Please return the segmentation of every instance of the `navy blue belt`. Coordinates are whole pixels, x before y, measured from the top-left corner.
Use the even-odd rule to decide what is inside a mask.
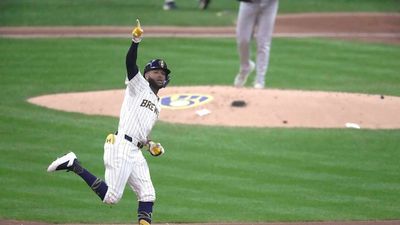
[[[125,134],[124,137],[124,139],[132,143],[133,143],[133,138]],[[141,149],[142,148],[145,146],[140,142],[137,142],[136,146]],[[118,131],[117,132],[116,130],[115,135],[118,135]]]

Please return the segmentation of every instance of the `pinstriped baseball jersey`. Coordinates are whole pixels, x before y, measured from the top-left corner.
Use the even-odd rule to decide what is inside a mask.
[[[158,117],[161,106],[158,96],[152,91],[147,80],[142,75],[139,71],[131,80],[126,79],[126,90],[120,113],[120,119],[118,127],[118,136],[114,144],[105,143],[104,148],[105,179],[108,186],[108,190],[103,201],[107,203],[112,203],[118,201],[122,197],[125,186],[128,182],[129,185],[136,194],[139,201],[151,202],[155,202],[155,191],[151,179],[148,165],[142,153],[135,143],[140,142],[145,143]],[[123,135],[127,135],[132,138],[132,142],[125,139]]]
[[[127,84],[125,95],[121,109],[120,114],[120,119],[118,127],[118,131],[131,137],[137,141],[144,143],[146,142],[151,130],[158,118],[161,107],[158,96],[152,91],[147,80],[146,80],[139,71],[131,80],[126,82]]]

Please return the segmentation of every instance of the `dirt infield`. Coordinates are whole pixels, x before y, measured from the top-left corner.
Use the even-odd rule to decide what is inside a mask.
[[[391,13],[387,14],[381,13],[309,13],[307,14],[298,14],[278,15],[275,26],[274,33],[274,37],[292,37],[296,38],[307,37],[319,37],[345,39],[394,44],[400,44],[400,13]],[[86,26],[80,27],[70,26],[72,27],[65,26],[61,27],[0,27],[0,36],[7,37],[23,38],[40,37],[128,37],[132,27],[98,26]],[[204,27],[146,26],[145,31],[146,37],[235,37],[235,27]]]

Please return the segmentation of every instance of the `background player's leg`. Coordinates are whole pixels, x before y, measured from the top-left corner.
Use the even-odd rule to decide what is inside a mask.
[[[256,16],[257,6],[256,4],[241,2],[239,8],[238,18],[236,30],[237,44],[240,62],[239,72],[236,76],[233,84],[237,87],[241,87],[245,85],[248,77],[255,67],[254,62],[250,60],[250,43],[256,20]]]
[[[250,72],[250,43],[254,27],[256,21],[256,17],[257,5],[252,3],[247,3],[241,2],[240,4],[238,16],[236,32],[237,40],[237,45],[239,54],[240,62],[240,67],[239,74],[244,75]]]
[[[254,87],[259,88],[263,88],[265,85],[265,76],[267,72],[268,68],[270,54],[270,50],[273,32],[274,25],[278,7],[278,0],[269,0],[261,4],[262,12],[260,15],[258,22],[258,29],[256,37],[257,41],[257,50],[256,73],[256,77]]]

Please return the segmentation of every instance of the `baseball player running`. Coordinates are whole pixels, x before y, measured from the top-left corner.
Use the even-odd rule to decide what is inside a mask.
[[[137,24],[132,33],[133,36],[131,45],[126,56],[127,77],[125,82],[127,86],[121,109],[118,130],[115,134],[109,134],[105,140],[104,148],[105,181],[100,179],[81,166],[75,154],[71,152],[57,159],[49,165],[47,171],[50,172],[61,170],[72,171],[83,179],[88,185],[100,198],[105,204],[115,204],[121,199],[126,184],[128,184],[136,194],[138,201],[138,221],[140,225],[150,225],[153,208],[153,204],[156,198],[155,192],[150,175],[148,165],[142,153],[141,148],[145,146],[152,156],[159,156],[164,153],[164,149],[160,143],[156,143],[148,139],[153,126],[158,118],[160,110],[159,98],[157,94],[160,89],[166,87],[170,80],[170,72],[165,61],[158,59],[151,60],[144,68],[144,75],[141,74],[136,64],[138,44],[142,39],[143,30],[138,19]]]

